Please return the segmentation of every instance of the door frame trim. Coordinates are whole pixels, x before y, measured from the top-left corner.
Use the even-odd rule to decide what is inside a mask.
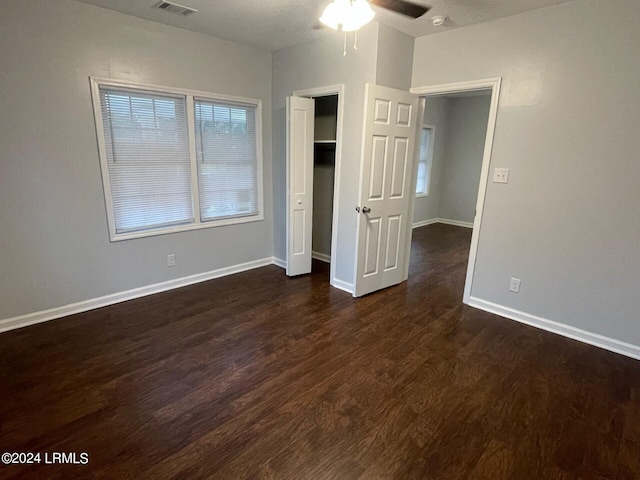
[[[421,98],[446,94],[476,91],[481,90],[491,90],[491,100],[483,156],[478,195],[476,203],[476,214],[474,222],[463,297],[463,303],[470,304],[474,272],[477,258],[477,252],[482,221],[492,153],[502,79],[501,77],[486,79],[416,87],[410,89],[411,93],[419,94]],[[415,194],[412,199],[412,206],[415,201]]]
[[[338,220],[339,208],[342,149],[343,129],[344,107],[344,98],[345,84],[337,84],[306,89],[294,90],[291,94],[299,97],[314,98],[326,96],[338,95],[337,121],[336,132],[336,146],[334,176],[333,212],[332,219],[331,258],[330,265],[330,285],[338,288],[336,277],[336,259],[338,231]]]

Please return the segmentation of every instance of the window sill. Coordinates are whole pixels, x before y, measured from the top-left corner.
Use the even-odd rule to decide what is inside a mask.
[[[424,198],[429,196],[428,192],[423,194],[416,194],[416,198]]]
[[[110,242],[116,242],[162,235],[189,231],[206,229],[239,224],[255,222],[264,220],[264,213],[256,215],[241,217],[209,222],[196,223],[154,230],[141,231],[129,233],[117,234],[111,231],[110,238]]]

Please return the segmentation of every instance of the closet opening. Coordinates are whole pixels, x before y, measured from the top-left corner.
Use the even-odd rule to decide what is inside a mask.
[[[313,203],[312,240],[312,257],[315,261],[312,267],[313,271],[327,267],[317,262],[331,264],[332,252],[334,201],[334,189],[336,173],[336,149],[338,114],[338,94],[313,97],[315,104],[314,133]]]
[[[342,131],[344,107],[344,85],[333,85],[294,91],[287,101],[287,255],[285,265],[287,275],[292,277],[313,272],[327,272],[330,285],[340,289],[350,291],[349,286],[336,278],[337,263],[350,253],[340,249],[338,245],[340,186]]]

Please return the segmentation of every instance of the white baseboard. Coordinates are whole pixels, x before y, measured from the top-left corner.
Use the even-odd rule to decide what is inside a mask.
[[[342,281],[337,279],[333,279],[330,283],[330,285],[336,288],[344,291],[350,294],[353,294],[353,284]],[[313,258],[330,263],[330,257],[316,252],[312,252],[312,258]],[[286,261],[275,257],[273,257],[273,264],[274,264],[282,268],[286,268]],[[318,258],[321,254],[324,258]]]
[[[472,222],[466,222],[448,219],[438,218],[438,223],[446,224],[450,225],[463,227],[468,228],[473,228],[473,225],[474,226]]]
[[[335,279],[331,282],[332,286],[339,289],[344,291],[352,295],[354,291],[354,287],[352,283],[349,283],[341,280]]]
[[[326,263],[330,263],[332,258],[328,255],[313,251],[312,252],[312,258],[322,261]],[[285,260],[274,257],[273,258],[273,264],[274,264],[282,268],[286,268],[286,262]]]
[[[286,260],[275,257],[273,257],[272,262],[275,265],[282,268],[286,269]]]
[[[429,225],[436,223],[438,223],[438,218],[432,218],[434,219],[425,220],[413,223],[413,229]]]
[[[312,258],[313,258],[326,263],[331,263],[331,256],[319,252],[313,251],[312,252]]]
[[[513,320],[538,328],[570,338],[585,343],[633,358],[640,360],[640,346],[634,345],[577,328],[523,312],[491,302],[474,297],[470,297],[468,305]]]
[[[432,219],[416,222],[413,225],[413,229],[429,225],[436,223],[439,223],[468,228],[473,228],[473,222],[464,222],[455,220],[439,218],[434,218]]]
[[[95,298],[46,310],[31,313],[15,317],[0,320],[0,333],[11,330],[63,317],[130,300],[221,277],[273,264],[275,260],[271,257],[261,259],[218,269],[211,271],[167,281]]]

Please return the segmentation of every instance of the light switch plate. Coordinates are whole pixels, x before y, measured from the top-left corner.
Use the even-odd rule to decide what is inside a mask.
[[[495,168],[494,171],[493,178],[493,182],[496,183],[508,183],[509,172],[509,168]]]

